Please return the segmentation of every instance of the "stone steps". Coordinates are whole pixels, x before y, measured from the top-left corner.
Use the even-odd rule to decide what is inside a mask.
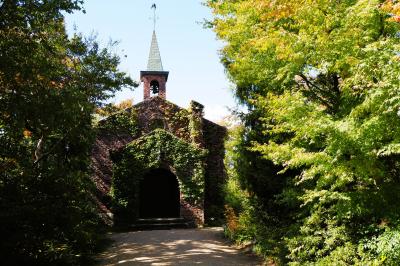
[[[145,219],[139,219],[130,227],[134,230],[151,230],[172,229],[179,229],[190,228],[194,227],[193,223],[186,220],[182,218],[149,218]]]

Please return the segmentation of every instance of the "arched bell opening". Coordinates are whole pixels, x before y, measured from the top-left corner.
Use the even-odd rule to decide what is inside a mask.
[[[180,217],[180,195],[179,184],[176,176],[170,171],[166,169],[158,168],[150,171],[144,176],[140,183],[139,198],[139,218],[176,218]]]
[[[158,81],[156,80],[152,80],[150,83],[150,88],[151,96],[154,96],[159,95],[160,90],[160,86]]]

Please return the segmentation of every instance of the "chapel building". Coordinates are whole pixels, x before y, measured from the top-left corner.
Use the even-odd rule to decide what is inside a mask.
[[[226,176],[224,165],[224,142],[227,132],[226,128],[203,118],[203,105],[192,100],[188,109],[182,108],[167,100],[167,84],[169,73],[163,67],[155,31],[153,31],[147,69],[140,72],[140,79],[143,84],[144,98],[142,102],[99,121],[98,132],[91,158],[94,179],[97,187],[97,197],[105,218],[114,223],[129,224],[141,219],[164,218],[180,218],[195,226],[210,224],[223,215],[223,200],[222,191]]]

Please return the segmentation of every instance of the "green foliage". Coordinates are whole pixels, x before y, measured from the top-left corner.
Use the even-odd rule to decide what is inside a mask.
[[[232,207],[235,213],[240,213],[248,203],[248,199],[249,195],[241,186],[235,163],[238,159],[238,154],[236,148],[240,143],[240,137],[243,133],[243,126],[239,125],[234,125],[229,130],[228,138],[225,144],[225,165],[227,172],[228,179],[225,185],[225,203],[230,207]]]
[[[400,260],[400,233],[397,227],[396,229],[392,230],[388,230],[384,232],[377,237],[366,241],[367,247],[371,249],[377,256],[375,257],[375,261],[386,265],[397,265]]]
[[[133,106],[133,99],[126,99],[116,104],[114,103],[110,103],[106,104],[95,110],[96,115],[98,115],[100,119],[103,118],[105,118],[113,114],[126,109],[134,107]]]
[[[294,196],[283,199],[279,196],[284,189],[292,173],[289,171],[283,175],[279,176],[276,174],[283,168],[275,166],[269,161],[264,159],[256,152],[250,150],[251,144],[254,140],[261,136],[254,130],[249,130],[251,124],[256,127],[249,115],[246,119],[249,126],[241,125],[231,128],[226,146],[225,162],[228,174],[228,181],[225,187],[225,202],[228,211],[231,207],[235,214],[226,213],[228,235],[240,244],[251,244],[254,251],[263,256],[269,261],[273,261],[277,263],[286,263],[285,255],[287,252],[283,238],[298,230],[298,226],[295,221],[289,214],[294,214],[297,209],[299,201],[296,198],[296,190],[287,191],[288,194],[292,193]],[[232,227],[232,216],[236,221]]]
[[[100,222],[91,192],[93,185],[89,177],[89,155],[94,133],[92,126],[92,113],[102,102],[123,86],[134,86],[133,81],[124,73],[116,70],[120,60],[105,49],[100,49],[95,41],[85,39],[78,34],[68,39],[63,22],[63,13],[79,10],[81,1],[62,0],[48,1],[17,1],[5,0],[0,8],[0,167],[0,233],[2,237],[0,244],[1,253],[0,258],[2,265],[28,265],[87,264],[83,258],[92,253],[101,234]]]
[[[196,205],[202,204],[204,189],[204,160],[206,155],[206,151],[179,139],[170,133],[162,129],[157,129],[135,140],[127,146],[124,150],[113,155],[114,161],[112,192],[112,196],[115,202],[114,211],[116,215],[116,223],[130,222],[138,217],[139,195],[139,185],[144,175],[152,169],[167,167],[171,169],[177,177],[182,195],[185,200],[190,203]]]
[[[282,240],[271,245],[265,244],[265,253],[268,257],[276,248],[282,247],[281,262],[286,258],[293,265],[367,265],[393,264],[396,260],[397,226],[399,220],[400,178],[399,147],[400,139],[399,48],[398,37],[400,25],[387,8],[399,11],[395,1],[270,1],[266,0],[228,1],[207,1],[216,16],[210,24],[226,45],[222,51],[222,60],[232,80],[237,86],[235,91],[237,98],[249,108],[249,112],[244,118],[245,127],[243,140],[236,145],[236,171],[242,186],[249,192],[251,207],[262,206],[250,215],[265,226],[267,232],[275,227],[268,219],[275,220],[276,231]],[[386,226],[385,231],[379,229],[382,223]],[[255,232],[255,237],[260,237],[263,232]]]
[[[97,128],[101,130],[108,130],[112,132],[116,132],[130,134],[131,136],[135,136],[138,134],[137,115],[136,111],[133,107],[127,110],[118,111],[110,115],[105,119],[98,122]]]

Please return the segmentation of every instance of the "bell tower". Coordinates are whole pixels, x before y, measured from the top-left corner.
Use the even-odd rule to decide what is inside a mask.
[[[143,83],[144,89],[144,100],[148,99],[155,96],[158,96],[165,100],[166,98],[166,84],[168,77],[169,72],[163,70],[163,68],[159,49],[155,30],[157,17],[156,16],[156,4],[153,4],[151,7],[154,13],[153,20],[154,25],[150,50],[148,61],[147,70],[140,72],[140,78]]]
[[[166,100],[166,84],[168,77],[169,72],[163,70],[163,68],[159,49],[156,35],[155,30],[153,32],[150,50],[148,61],[147,70],[140,72],[140,78],[143,83],[144,89],[144,100],[148,99],[155,96],[158,96]]]

